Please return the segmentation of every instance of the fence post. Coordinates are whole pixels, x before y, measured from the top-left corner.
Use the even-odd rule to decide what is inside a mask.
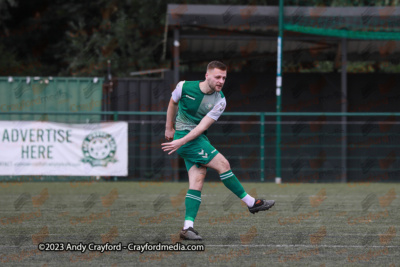
[[[114,121],[118,121],[118,111],[114,111],[113,117],[114,119]],[[114,181],[118,181],[118,180],[117,176],[114,176]],[[129,169],[128,172],[129,174]],[[128,145],[129,147],[129,144]]]
[[[284,17],[284,0],[279,0],[279,27],[277,43],[277,66],[276,89],[276,111],[278,114],[276,117],[277,124],[276,127],[276,168],[275,183],[281,183],[281,150],[280,146],[281,130],[281,116],[280,114],[281,110],[281,106],[282,98],[281,100],[282,78],[282,53],[283,43]]]
[[[341,112],[346,114],[348,105],[347,79],[347,39],[342,37],[341,50],[342,55],[341,86]],[[347,182],[347,116],[343,115],[341,118],[342,125],[341,142],[341,182],[343,183]]]
[[[260,115],[260,171],[261,181],[264,182],[265,174],[265,160],[264,162],[265,156],[265,137],[264,139],[265,133],[265,115],[266,114],[262,113]]]

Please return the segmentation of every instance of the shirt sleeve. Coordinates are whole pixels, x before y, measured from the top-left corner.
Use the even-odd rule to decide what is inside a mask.
[[[226,100],[225,98],[221,98],[220,101],[217,102],[214,107],[211,111],[207,113],[207,116],[217,121],[218,119],[224,111],[226,107]]]
[[[172,98],[175,103],[178,103],[181,98],[182,92],[182,88],[185,81],[182,81],[178,83],[175,89],[172,93]]]

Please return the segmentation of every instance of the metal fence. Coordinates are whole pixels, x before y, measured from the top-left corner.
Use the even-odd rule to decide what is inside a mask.
[[[243,181],[275,182],[276,173],[281,172],[282,183],[311,182],[376,182],[397,181],[400,173],[399,149],[400,145],[400,113],[344,113],[288,112],[279,114],[272,112],[225,112],[218,121],[208,130],[208,136],[213,145],[228,159],[235,174]],[[183,160],[174,155],[168,155],[161,150],[161,143],[164,142],[165,112],[113,111],[115,112],[78,112],[74,113],[56,112],[10,112],[14,114],[27,114],[37,117],[39,121],[44,114],[70,116],[69,122],[74,122],[74,117],[80,120],[86,116],[91,118],[95,115],[103,115],[99,121],[92,122],[125,120],[129,122],[129,177],[105,177],[105,179],[146,181],[187,181],[187,174]],[[35,177],[36,180],[60,180],[95,179],[85,177]],[[207,181],[219,181],[217,172],[210,170],[207,176]],[[281,135],[276,136],[277,115],[282,116],[281,124]],[[25,177],[3,177],[2,179],[21,180]],[[279,155],[282,163],[278,171],[276,161]],[[343,115],[347,120],[342,120]]]

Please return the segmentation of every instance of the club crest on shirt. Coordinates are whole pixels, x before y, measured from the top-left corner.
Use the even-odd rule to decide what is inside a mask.
[[[207,110],[211,110],[213,108],[213,104],[212,103],[209,103],[205,104],[205,106]]]

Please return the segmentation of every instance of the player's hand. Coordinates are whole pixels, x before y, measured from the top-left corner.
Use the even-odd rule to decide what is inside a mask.
[[[180,139],[178,139],[168,143],[162,143],[161,145],[164,152],[166,152],[171,151],[167,154],[169,155],[171,154],[180,148],[183,144],[182,140]]]
[[[173,129],[166,129],[165,132],[165,139],[168,141],[172,141],[174,136],[175,130],[176,129],[171,128]]]

